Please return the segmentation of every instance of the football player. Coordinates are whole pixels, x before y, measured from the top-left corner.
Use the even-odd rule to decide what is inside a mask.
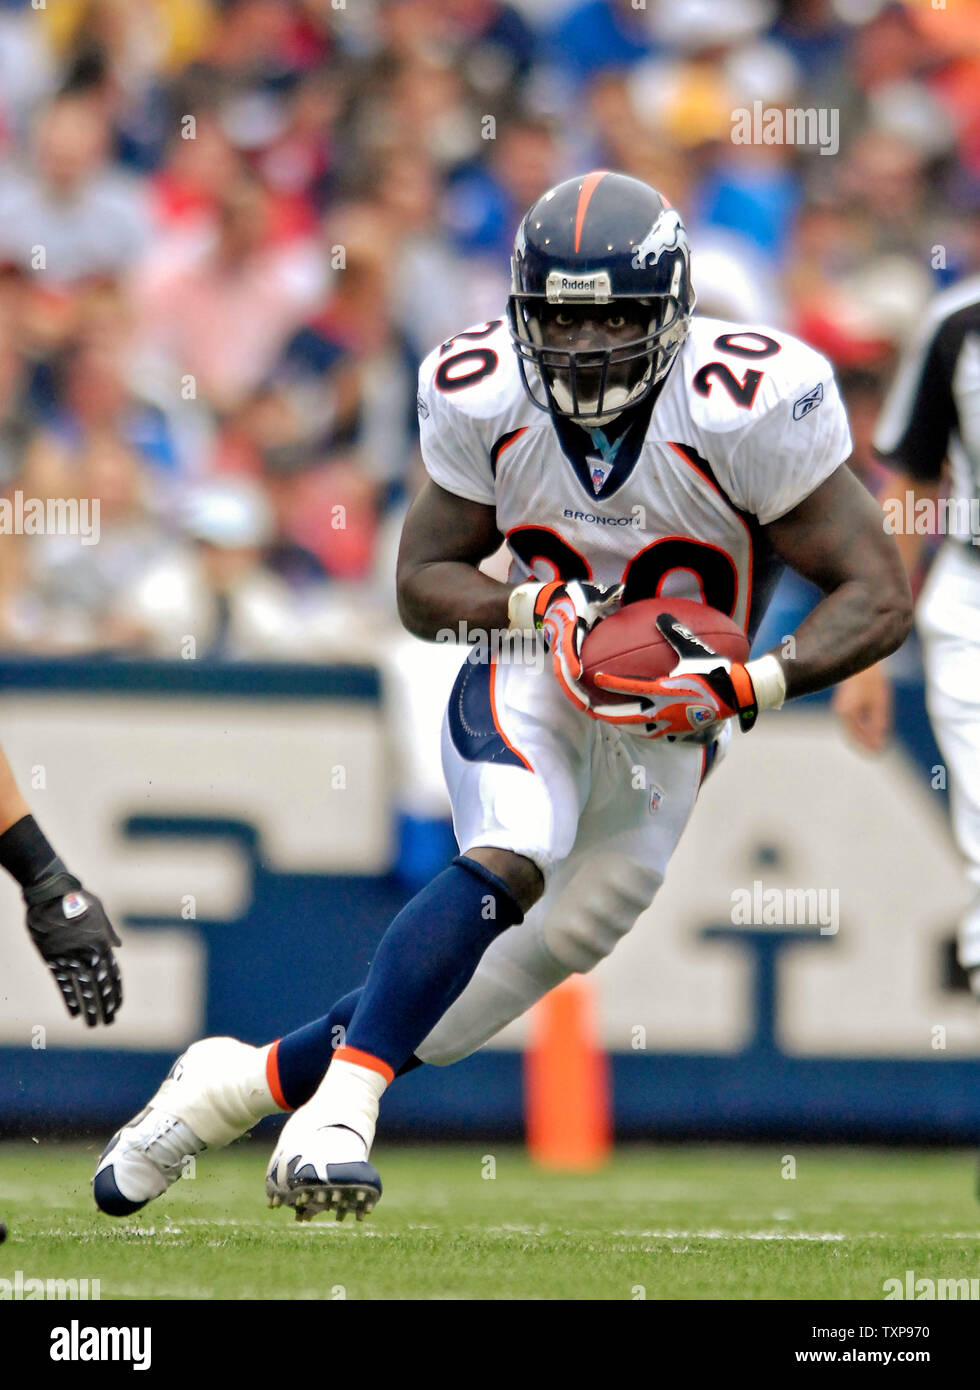
[[[52,972],[71,1017],[83,1017],[88,1026],[112,1023],[122,1001],[121,977],[112,948],[121,944],[98,898],[87,891],[67,869],[42,832],[18,788],[6,757],[0,748],[0,865],[20,884],[27,910],[27,929],[37,949]]]
[[[380,1196],[381,1179],[369,1159],[382,1094],[397,1073],[421,1062],[445,1063],[467,1055],[571,973],[591,970],[653,900],[706,773],[736,720],[745,730],[786,698],[829,686],[894,650],[909,629],[912,601],[895,542],[884,530],[879,508],[846,465],[851,438],[830,365],[800,341],[767,327],[695,318],[689,247],[681,217],[657,191],[622,174],[600,171],[563,182],[534,203],[517,230],[507,314],[463,331],[433,350],[421,367],[418,409],[427,480],[405,521],[397,577],[399,612],[408,630],[429,640],[460,625],[497,637],[464,659],[444,721],[443,758],[460,855],[394,919],[378,948],[365,985],[316,1022],[261,1049],[223,1038],[193,1044],[142,1114],[117,1133],[96,1169],[95,1200],[114,1215],[136,1210],[178,1176],[184,1155],[233,1138],[274,1108],[293,1109],[267,1168],[267,1194],[305,1217],[327,1207],[364,1214]],[[796,631],[793,660],[773,651],[743,665],[709,654],[666,616],[660,626],[678,654],[667,679],[607,684],[613,700],[596,702],[580,681],[585,634],[621,604],[656,594],[703,600],[754,633],[784,562],[817,583],[827,595]],[[507,635],[539,634],[550,659],[505,659]],[[498,582],[478,568],[504,539],[513,558],[509,583]]]
[[[949,460],[952,523],[918,601],[916,623],[923,645],[929,717],[949,772],[950,802],[954,837],[966,863],[970,897],[958,934],[957,955],[975,996],[980,1000],[980,532],[976,523],[980,507],[980,275],[937,296],[916,340],[910,344],[885,403],[875,434],[876,453],[896,470],[885,511],[894,510],[896,537],[909,574],[915,571],[927,537],[910,524],[921,501],[937,504],[945,460]],[[886,671],[875,665],[843,684],[835,695],[835,707],[855,741],[875,752],[885,745],[891,728],[891,689]]]

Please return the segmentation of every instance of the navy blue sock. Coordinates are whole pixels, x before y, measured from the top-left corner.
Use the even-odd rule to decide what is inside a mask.
[[[334,1050],[346,1042],[346,1031],[363,992],[363,986],[344,996],[334,1004],[328,1014],[282,1037],[276,1047],[276,1065],[280,1092],[289,1109],[295,1109],[304,1104],[312,1097],[329,1066]],[[397,1075],[402,1075],[422,1065],[421,1060],[413,1056],[399,1068]]]
[[[365,985],[347,1030],[347,1046],[379,1059],[397,1073],[469,982],[485,950],[500,932],[523,921],[523,912],[505,882],[474,860],[461,855],[400,911],[380,942]]]

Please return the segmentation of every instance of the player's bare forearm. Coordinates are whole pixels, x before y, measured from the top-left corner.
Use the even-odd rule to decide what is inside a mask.
[[[507,601],[512,588],[478,571],[479,563],[498,549],[502,539],[497,529],[494,508],[460,498],[430,482],[424,486],[409,511],[403,529],[397,567],[397,593],[400,618],[408,631],[423,639],[434,640],[439,632],[457,628],[460,621],[488,632],[508,628]]]
[[[898,605],[885,601],[867,585],[855,582],[843,584],[819,604],[794,633],[794,654],[788,658],[781,648],[776,651],[782,662],[789,698],[826,688],[883,659],[900,645],[909,629]]]
[[[886,532],[882,510],[848,467],[841,467],[794,510],[768,527],[766,532],[780,556],[799,573],[819,586],[826,596],[796,630],[792,649],[775,648],[786,678],[787,697],[823,689],[882,659],[902,644],[912,624],[912,597],[896,539]]]
[[[30,814],[30,809],[18,787],[14,775],[4,752],[0,748],[0,835],[18,821]]]
[[[500,631],[508,627],[507,603],[512,586],[494,580],[471,565],[457,562],[439,562],[418,567],[404,588],[399,588],[399,612],[404,626],[414,635],[427,640],[435,640],[440,631],[457,630],[461,621],[471,630]]]

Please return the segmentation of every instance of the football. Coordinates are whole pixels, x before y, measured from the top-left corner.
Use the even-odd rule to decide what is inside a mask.
[[[690,633],[720,655],[742,663],[748,658],[749,644],[744,631],[729,617],[704,603],[667,597],[638,600],[626,605],[599,622],[586,637],[582,649],[583,672],[582,683],[596,703],[619,703],[634,698],[605,691],[594,684],[595,674],[600,671],[612,676],[630,676],[654,679],[667,675],[677,662],[677,654],[655,624],[659,614],[670,614],[684,625]]]

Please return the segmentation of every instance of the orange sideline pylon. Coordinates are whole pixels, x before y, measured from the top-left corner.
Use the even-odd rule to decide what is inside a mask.
[[[543,998],[530,1013],[531,1039],[524,1058],[524,1094],[527,1147],[532,1158],[542,1166],[563,1170],[579,1171],[597,1168],[608,1158],[611,1148],[611,1103],[608,1059],[598,1043],[592,987],[581,975],[573,975]]]

